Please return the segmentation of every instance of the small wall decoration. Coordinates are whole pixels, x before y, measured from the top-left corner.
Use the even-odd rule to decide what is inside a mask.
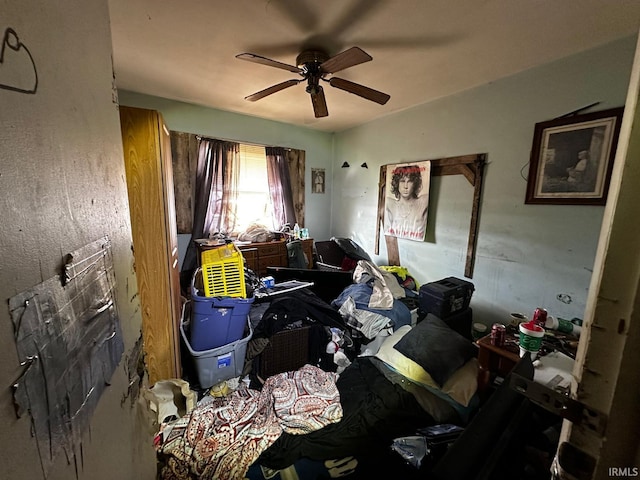
[[[534,204],[605,205],[610,181],[623,111],[622,107],[608,110],[562,118],[535,124],[525,204]]]
[[[418,241],[424,241],[427,222],[427,212],[429,200],[430,172],[431,166],[429,161],[420,161],[422,162],[387,165],[384,225],[384,234],[386,235]]]
[[[312,169],[312,193],[325,194],[325,169]]]

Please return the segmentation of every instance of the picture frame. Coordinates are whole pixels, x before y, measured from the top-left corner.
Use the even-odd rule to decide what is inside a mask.
[[[311,191],[315,194],[325,194],[325,184],[326,176],[325,169],[320,169],[312,168],[311,171],[312,183],[312,187]]]
[[[608,192],[624,108],[620,107],[596,112],[560,118],[535,124],[530,161],[525,204],[588,205],[605,205]]]

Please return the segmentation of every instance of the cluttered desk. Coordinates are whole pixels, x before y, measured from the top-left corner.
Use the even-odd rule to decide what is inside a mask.
[[[535,372],[534,380],[556,390],[561,389],[569,389],[572,377],[572,370],[579,340],[575,328],[568,332],[564,332],[551,328],[555,323],[550,322],[550,327],[545,328],[538,326],[535,333],[529,332],[530,322],[522,322],[518,326],[512,325],[494,328],[491,333],[477,340],[479,369],[478,378],[478,392],[484,392],[496,378],[504,378],[511,370],[519,360],[524,352],[522,346],[525,336],[529,341],[534,334],[538,340],[531,351],[534,360]]]

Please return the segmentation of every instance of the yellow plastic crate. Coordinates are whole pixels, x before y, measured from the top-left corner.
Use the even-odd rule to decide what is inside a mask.
[[[244,272],[244,261],[241,253],[234,244],[231,243],[214,249],[203,251],[201,255],[203,287],[206,297],[214,297],[221,296],[246,298],[246,292]]]

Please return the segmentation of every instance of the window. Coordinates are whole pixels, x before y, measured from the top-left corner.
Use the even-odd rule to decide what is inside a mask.
[[[278,228],[274,223],[272,216],[272,208],[268,182],[265,148],[261,146],[240,144],[240,169],[238,183],[238,193],[236,209],[236,229],[238,233],[245,230],[253,223],[257,223],[272,229]]]
[[[279,181],[282,174],[282,163],[268,156],[269,149],[277,148],[238,143],[234,159],[240,166],[233,178],[233,194],[227,196],[229,204],[224,207],[226,215],[233,214],[238,224],[234,229],[238,234],[254,221],[272,229],[279,229],[283,223],[282,218],[290,219],[296,217],[294,221],[286,221],[304,226],[305,184],[305,150],[286,148],[284,157],[289,177],[286,183],[290,185],[290,194],[283,195],[282,188],[278,185],[269,185],[270,174],[273,181]],[[218,193],[216,199],[198,193],[198,177],[199,151],[201,143],[205,138],[191,133],[171,131],[171,146],[177,229],[179,234],[188,234],[195,238],[207,237],[213,221],[206,215],[211,214],[210,207],[221,200],[222,192]],[[220,166],[209,166],[200,172],[216,170]],[[203,161],[215,162],[214,157]]]

